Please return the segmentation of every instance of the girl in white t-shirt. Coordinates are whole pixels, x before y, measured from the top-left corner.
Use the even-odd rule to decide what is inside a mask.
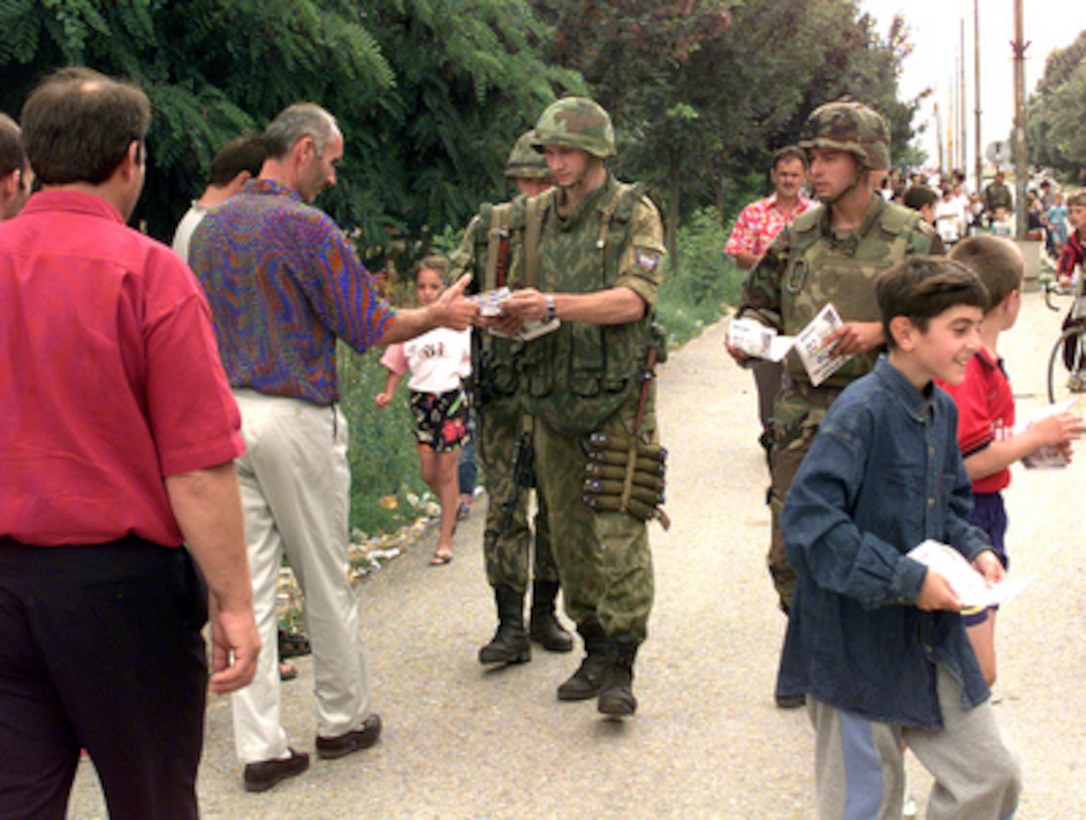
[[[437,547],[429,562],[437,567],[452,561],[452,541],[457,519],[459,495],[457,469],[461,446],[470,441],[468,395],[461,380],[470,375],[470,329],[461,331],[438,327],[404,343],[389,345],[381,359],[381,364],[389,370],[384,391],[375,397],[376,406],[384,408],[391,402],[395,390],[404,373],[409,371],[410,404],[417,420],[416,436],[422,477],[440,502],[440,533]],[[415,289],[418,305],[425,306],[437,301],[444,288],[444,277],[448,264],[444,257],[430,256],[420,261],[415,274]]]

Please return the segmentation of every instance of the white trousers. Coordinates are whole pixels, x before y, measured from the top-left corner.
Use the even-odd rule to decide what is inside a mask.
[[[306,628],[313,652],[317,727],[319,736],[334,737],[359,728],[370,712],[369,677],[361,643],[358,603],[347,578],[347,561],[350,476],[347,458],[348,426],[338,406],[324,408],[302,400],[263,395],[249,390],[233,392],[241,410],[246,453],[236,462],[240,481],[256,620],[263,646],[254,683],[231,696],[237,755],[242,764],[286,756],[289,744],[280,720],[276,601],[279,573],[284,551],[304,593]]]

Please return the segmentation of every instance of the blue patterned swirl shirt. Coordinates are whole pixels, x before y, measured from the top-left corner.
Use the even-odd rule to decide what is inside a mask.
[[[269,180],[256,180],[203,219],[190,241],[190,264],[206,292],[211,307],[222,363],[232,388],[249,388],[264,394],[298,398],[326,406],[339,400],[335,353],[337,336],[360,353],[375,345],[396,313],[379,295],[372,278],[332,219],[320,210],[304,203],[296,190]]]

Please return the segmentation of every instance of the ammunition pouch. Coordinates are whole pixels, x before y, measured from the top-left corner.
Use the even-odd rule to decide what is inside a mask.
[[[670,519],[660,507],[665,501],[664,494],[667,450],[657,444],[645,443],[636,438],[619,434],[594,433],[589,436],[589,448],[583,490],[583,501],[597,511],[626,513],[644,521],[658,519],[666,530],[670,527]]]

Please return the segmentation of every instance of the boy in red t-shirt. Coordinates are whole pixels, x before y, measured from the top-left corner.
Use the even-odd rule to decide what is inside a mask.
[[[1065,288],[1071,285],[1073,271],[1076,266],[1083,266],[1086,253],[1086,191],[1080,191],[1067,198],[1068,216],[1068,223],[1072,229],[1058,259],[1057,266],[1058,283],[1061,288]]]
[[[959,386],[938,382],[954,398],[958,411],[958,439],[966,469],[973,482],[974,506],[968,521],[984,529],[1004,566],[1009,566],[1004,544],[1007,521],[1001,491],[1010,484],[1010,465],[1043,446],[1059,447],[1069,456],[1072,441],[1078,438],[1083,419],[1071,413],[1060,413],[1041,420],[1020,433],[1014,434],[1015,408],[1013,395],[997,349],[999,335],[1013,326],[1020,310],[1024,265],[1020,252],[1011,241],[987,234],[965,238],[954,249],[949,257],[975,270],[989,292],[990,305],[980,326],[983,348],[968,362],[964,379]],[[994,643],[995,609],[963,612],[971,641],[989,687],[996,678]]]

